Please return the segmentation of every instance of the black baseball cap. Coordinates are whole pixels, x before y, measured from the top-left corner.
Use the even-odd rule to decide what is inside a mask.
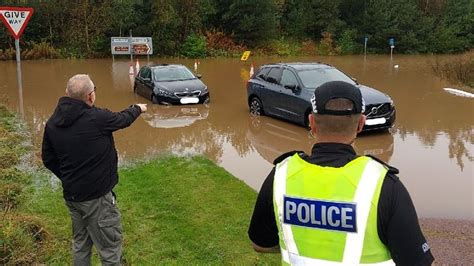
[[[312,107],[314,113],[324,115],[347,115],[364,113],[365,109],[365,105],[360,89],[356,86],[352,84],[346,82],[340,81],[330,81],[332,82],[327,82],[321,85],[315,89],[314,94],[311,99]],[[350,100],[353,104],[352,109],[342,110],[336,110],[326,109],[326,105],[328,101],[336,98],[342,98]]]

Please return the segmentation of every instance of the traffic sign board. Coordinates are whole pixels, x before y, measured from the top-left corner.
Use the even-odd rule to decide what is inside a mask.
[[[9,7],[0,7],[0,17],[3,22],[14,37],[15,39],[19,39],[27,25],[34,11],[33,8]]]
[[[390,46],[394,46],[395,44],[395,38],[389,38],[389,41],[388,42]]]
[[[149,54],[150,48],[151,47],[147,44],[134,44],[132,45],[133,49],[133,53],[136,54],[140,55],[141,54]]]
[[[144,55],[148,55],[153,54],[152,37],[111,37],[111,51],[113,55],[120,54],[124,55],[127,54]]]
[[[241,61],[246,61],[250,55],[251,51],[246,51],[242,54],[241,59]]]

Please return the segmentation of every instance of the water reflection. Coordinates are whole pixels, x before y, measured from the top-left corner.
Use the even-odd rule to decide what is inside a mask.
[[[146,113],[142,114],[142,118],[152,127],[157,128],[166,128],[185,127],[190,125],[199,120],[207,119],[209,112],[209,106],[205,105],[194,105],[185,107],[175,106],[171,106],[149,105],[148,109]]]
[[[265,117],[255,117],[249,116],[249,129],[247,133],[247,138],[251,141],[252,145],[263,158],[272,164],[274,159],[286,152],[295,150],[304,152],[310,154],[315,141],[310,135],[308,131],[296,126],[288,126],[277,120]],[[353,145],[357,154],[362,155],[372,155],[386,162],[390,161],[394,151],[394,139],[393,135],[387,132],[379,132],[359,135]]]
[[[357,154],[364,155],[371,155],[377,157],[385,162],[390,163],[392,156],[394,152],[394,138],[393,133],[385,131],[379,132],[373,132],[361,134],[358,136],[353,145],[355,150]]]
[[[246,135],[257,152],[267,161],[271,163],[278,157],[284,153],[291,151],[302,151],[310,155],[312,145],[314,144],[314,139],[312,139],[308,133],[308,131],[295,125],[288,126],[285,122],[282,122],[272,118],[264,117],[254,117],[249,115],[248,118],[249,128]]]

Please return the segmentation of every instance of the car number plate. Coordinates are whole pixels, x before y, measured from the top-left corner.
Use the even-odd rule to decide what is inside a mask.
[[[368,119],[366,120],[365,125],[371,126],[374,125],[385,124],[386,122],[386,118],[385,118],[381,117],[383,118]]]
[[[180,101],[181,104],[194,104],[199,102],[199,99],[194,97],[184,97],[186,98],[181,98]]]

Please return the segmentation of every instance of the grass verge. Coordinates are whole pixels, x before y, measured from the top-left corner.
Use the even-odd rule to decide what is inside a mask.
[[[120,171],[120,184],[115,188],[118,198],[118,206],[121,211],[124,234],[124,257],[126,264],[138,265],[173,264],[183,265],[194,264],[241,264],[245,265],[256,264],[279,264],[279,255],[265,254],[257,254],[252,249],[246,233],[256,197],[255,191],[206,158],[200,157],[184,157],[166,156],[148,162],[144,162]],[[55,241],[50,241],[48,250],[43,256],[41,262],[52,263],[69,263],[71,258],[69,250],[70,236],[70,225],[69,216],[63,202],[60,188],[54,193],[49,186],[43,186],[26,205],[25,211],[43,217]]]
[[[124,263],[132,265],[150,265],[161,264],[184,265],[208,265],[237,264],[241,265],[262,264],[280,264],[280,255],[268,254],[259,254],[254,252],[247,237],[247,229],[256,197],[255,191],[209,160],[201,156],[191,157],[178,157],[169,155],[146,162],[142,162],[120,170],[120,183],[115,189],[118,196],[118,204],[121,211],[124,234]],[[0,105],[0,144],[2,148],[0,156],[5,164],[0,164],[0,202],[2,209],[0,224],[0,264],[70,264],[72,260],[70,249],[71,239],[71,224],[69,215],[62,196],[62,189],[58,179],[45,170],[37,168],[29,172],[18,167],[27,150],[23,145],[25,137],[17,132],[22,130],[15,126],[20,121]],[[98,263],[97,255],[92,262]]]
[[[32,176],[23,166],[30,156],[28,152],[31,148],[26,140],[28,137],[24,132],[24,126],[19,119],[4,106],[0,104],[0,211],[0,264],[30,264],[36,262],[43,246],[49,235],[45,229],[42,222],[38,217],[26,214],[18,209],[25,200],[27,195],[25,191],[31,184]]]

